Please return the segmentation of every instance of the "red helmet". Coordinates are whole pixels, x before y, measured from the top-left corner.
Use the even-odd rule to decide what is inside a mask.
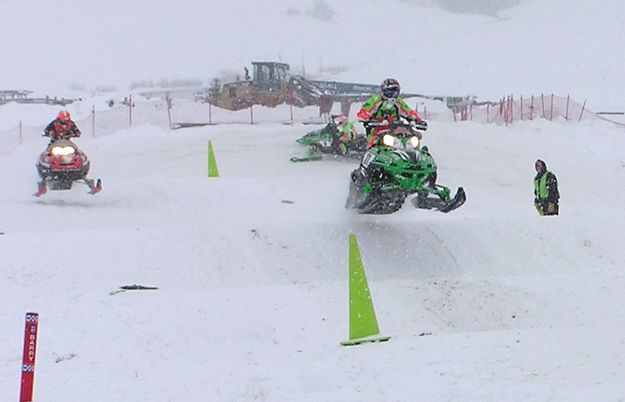
[[[70,114],[68,111],[64,110],[63,110],[58,113],[58,119],[62,121],[69,121],[70,119]]]
[[[397,98],[400,93],[400,85],[397,80],[392,78],[387,78],[389,79],[385,79],[381,85],[381,89],[382,97],[386,99],[391,98]]]

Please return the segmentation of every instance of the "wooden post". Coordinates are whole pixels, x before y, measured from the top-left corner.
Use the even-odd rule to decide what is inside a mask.
[[[523,121],[523,97],[521,94],[520,101],[520,120]]]
[[[251,105],[250,108],[250,124],[254,125],[253,112],[253,105]]]
[[[567,94],[567,103],[566,107],[565,120],[569,121],[568,120],[569,104],[570,98],[570,94]]]
[[[551,99],[550,113],[551,117],[550,120],[553,121],[553,107],[554,95],[552,92]]]
[[[533,120],[534,101],[534,97],[533,94],[531,98],[530,113],[530,120]]]
[[[582,109],[580,113],[579,120],[577,121],[581,121],[584,110],[585,109],[586,99],[585,99],[583,104]]]
[[[487,108],[486,123],[489,124],[489,119],[490,107],[490,103],[487,103]]]
[[[545,118],[545,114],[544,99],[544,94],[541,94],[542,111],[542,117]]]

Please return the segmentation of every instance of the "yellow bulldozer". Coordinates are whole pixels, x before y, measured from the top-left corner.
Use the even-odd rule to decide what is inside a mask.
[[[240,110],[256,105],[272,107],[282,104],[288,104],[300,107],[315,105],[319,107],[320,114],[330,112],[334,102],[341,102],[341,112],[348,115],[351,103],[364,101],[374,94],[379,92],[379,85],[360,84],[331,81],[323,81],[309,80],[299,75],[290,74],[288,64],[277,62],[252,62],[252,76],[245,67],[245,80],[223,84],[222,88],[211,92],[206,101],[219,107],[230,110]]]

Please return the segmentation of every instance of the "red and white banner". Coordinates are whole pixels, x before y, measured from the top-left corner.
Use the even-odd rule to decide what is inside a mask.
[[[39,314],[30,312],[26,313],[25,324],[25,330],[23,356],[22,369],[21,383],[20,402],[29,402],[33,401],[34,374],[35,368],[36,351]]]

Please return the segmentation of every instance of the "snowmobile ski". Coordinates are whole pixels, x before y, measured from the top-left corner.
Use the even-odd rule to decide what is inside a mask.
[[[40,197],[47,192],[47,186],[44,184],[40,184],[38,190],[33,196],[38,197]]]
[[[466,200],[466,194],[463,187],[459,187],[454,197],[448,201],[446,201],[438,197],[428,197],[428,193],[420,193],[412,200],[414,207],[421,209],[431,209],[445,213],[451,212],[464,204]]]
[[[322,160],[324,156],[320,155],[310,155],[312,156],[304,157],[291,157],[290,160],[292,162],[305,162]]]
[[[88,183],[90,182],[86,183],[91,187],[91,190],[87,193],[93,195],[94,195],[98,193],[102,190],[101,179],[97,179],[97,181],[95,185]]]

